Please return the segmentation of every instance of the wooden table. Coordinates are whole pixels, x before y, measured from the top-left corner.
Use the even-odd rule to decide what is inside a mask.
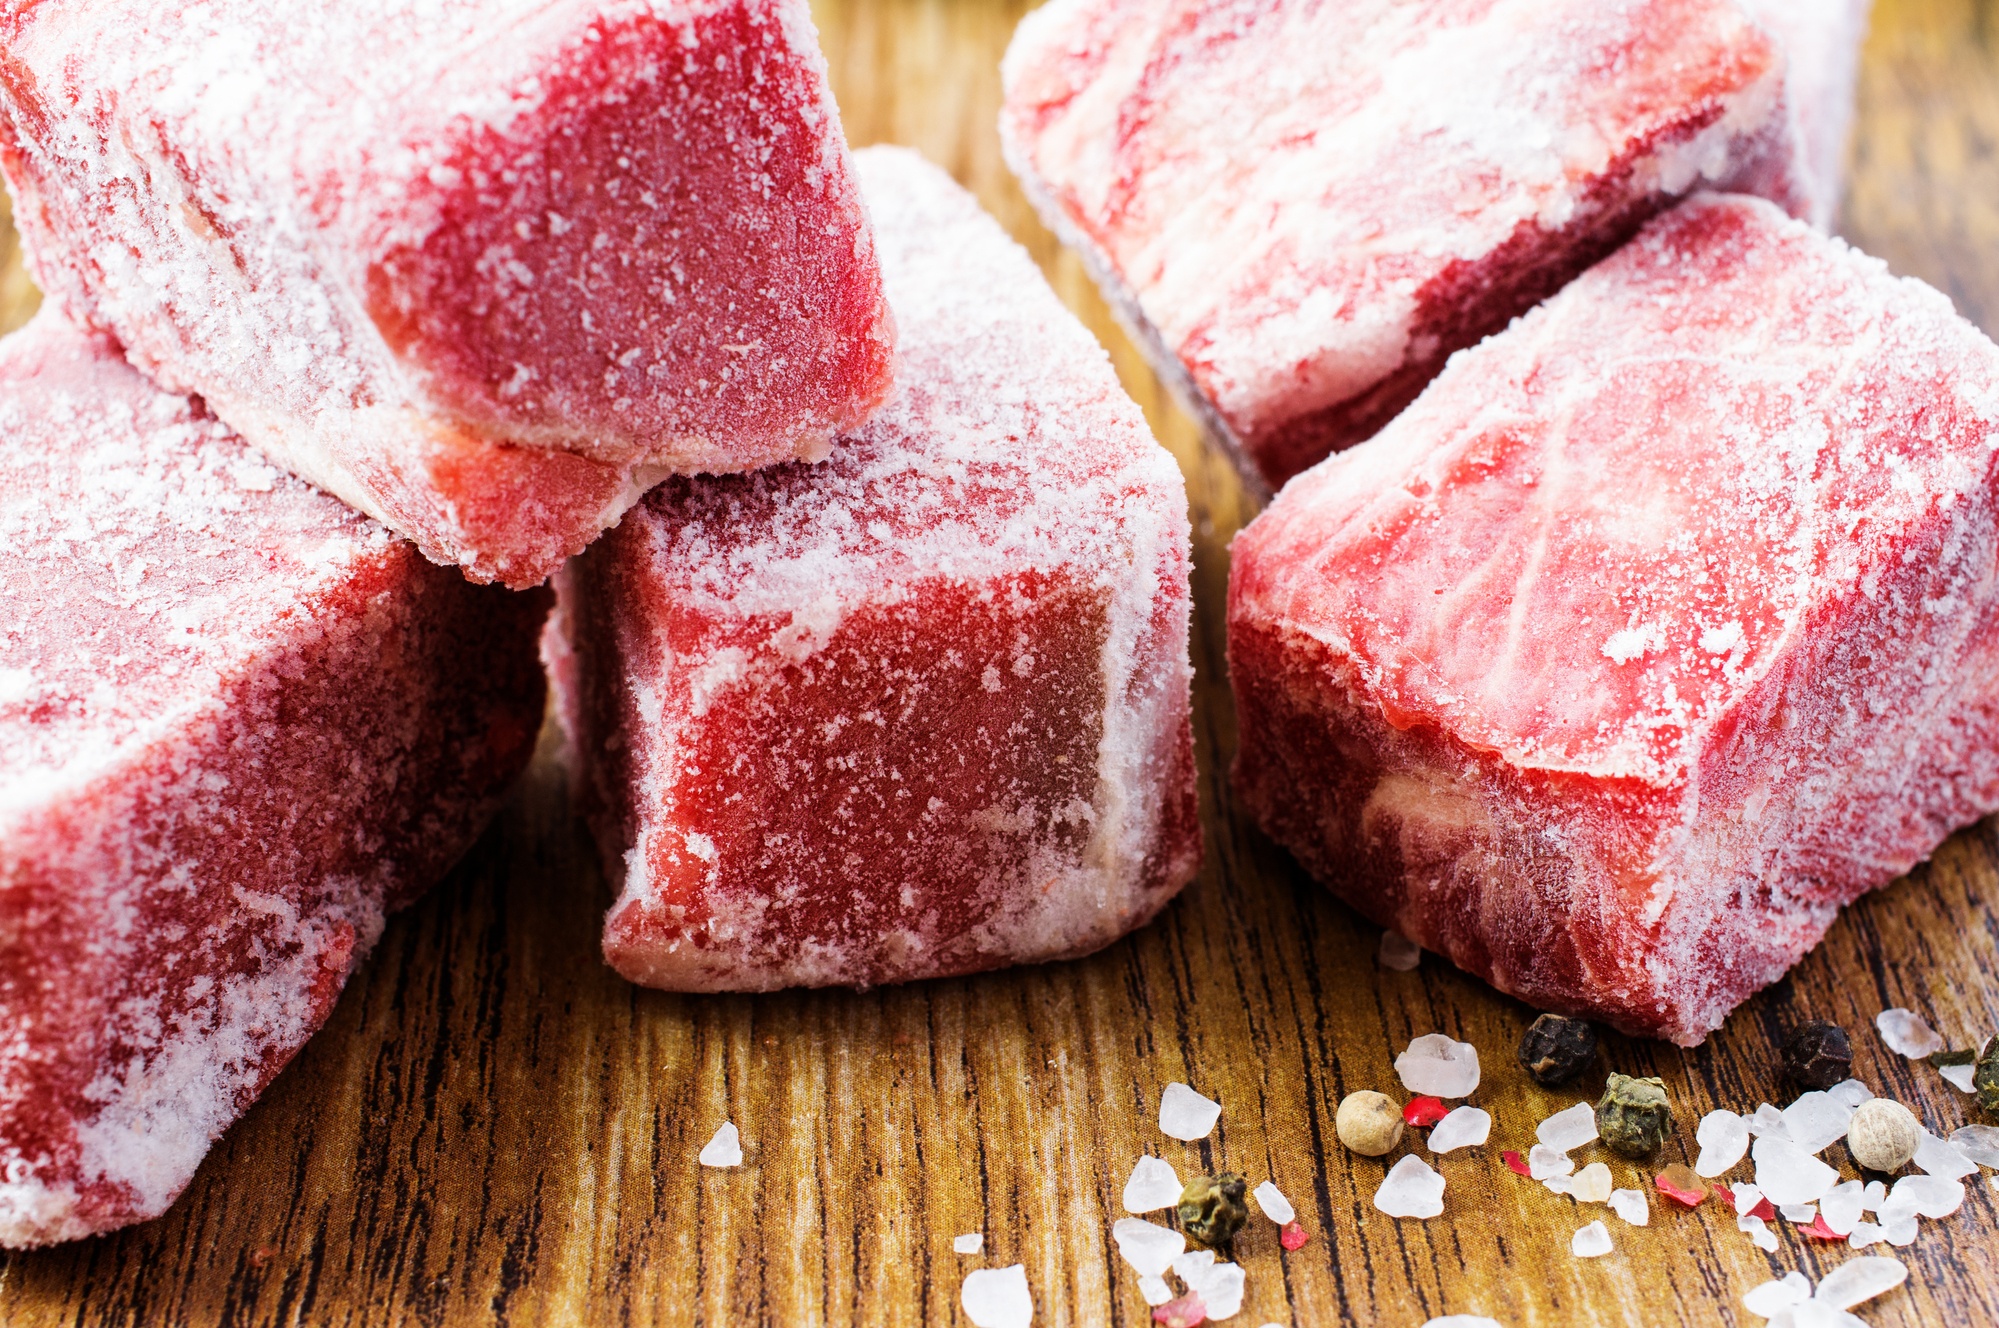
[[[324,1030],[214,1152],[168,1217],[112,1237],[0,1260],[0,1318],[8,1324],[963,1323],[958,1291],[968,1268],[1024,1262],[1041,1324],[1147,1324],[1148,1311],[1108,1235],[1126,1173],[1141,1152],[1163,1154],[1184,1174],[1222,1166],[1277,1180],[1314,1238],[1287,1256],[1260,1217],[1238,1246],[1249,1294],[1238,1323],[1415,1325],[1444,1312],[1483,1313],[1510,1325],[1751,1323],[1741,1292],[1793,1266],[1816,1276],[1851,1255],[1791,1235],[1766,1258],[1714,1203],[1634,1229],[1610,1218],[1616,1252],[1593,1262],[1570,1257],[1569,1235],[1594,1215],[1502,1169],[1500,1149],[1528,1146],[1536,1120],[1600,1087],[1604,1068],[1664,1076],[1679,1106],[1679,1158],[1702,1111],[1782,1099],[1775,1046],[1792,1020],[1829,1017],[1854,1030],[1857,1072],[1946,1131],[1970,1118],[1968,1098],[1879,1045],[1870,1020],[1890,1004],[1922,1010],[1955,1043],[1999,1026],[1999,823],[1961,833],[1918,872],[1849,910],[1816,952],[1697,1051],[1614,1038],[1580,1092],[1539,1091],[1512,1063],[1529,1011],[1432,957],[1408,974],[1376,969],[1377,935],[1238,818],[1222,777],[1234,740],[1220,617],[1230,536],[1251,513],[1237,485],[1111,324],[1077,263],[1040,230],[1000,162],[994,130],[998,56],[1024,5],[1003,0],[821,0],[819,19],[851,139],[912,143],[955,172],[1034,250],[1060,291],[1100,335],[1186,473],[1195,514],[1197,721],[1209,854],[1201,877],[1157,925],[1087,961],[885,991],[691,999],[631,988],[601,964],[596,943],[604,893],[547,748],[509,809],[446,884],[391,926]],[[1845,234],[1895,267],[1938,284],[1989,331],[1999,325],[1999,0],[1880,0],[1867,58]],[[1438,1030],[1477,1044],[1487,1069],[1477,1100],[1497,1117],[1490,1146],[1443,1159],[1447,1213],[1430,1223],[1391,1221],[1369,1205],[1385,1166],[1346,1155],[1332,1137],[1335,1103],[1358,1087],[1398,1090],[1389,1062],[1412,1036]],[[1912,1283],[1863,1309],[1875,1325],[1999,1323],[1999,1196],[1980,1178],[1962,1212],[1905,1250]],[[1154,1128],[1160,1089],[1179,1078],[1223,1102],[1211,1139],[1183,1146]],[[748,1160],[734,1172],[698,1169],[695,1153],[725,1118],[740,1125]],[[8,277],[0,285],[17,322],[33,295]],[[984,1232],[982,1256],[953,1254],[952,1236]],[[1619,1184],[1639,1184],[1640,1168],[1613,1159]]]

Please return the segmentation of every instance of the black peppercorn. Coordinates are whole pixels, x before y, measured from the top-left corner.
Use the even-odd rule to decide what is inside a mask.
[[[1786,1038],[1784,1049],[1784,1071],[1788,1078],[1799,1087],[1810,1090],[1824,1090],[1851,1077],[1851,1046],[1847,1032],[1839,1025],[1823,1021],[1810,1021],[1793,1028]]]
[[[1639,1078],[1613,1073],[1608,1078],[1606,1090],[1595,1111],[1599,1135],[1606,1146],[1627,1157],[1642,1158],[1654,1153],[1662,1144],[1671,1127],[1671,1109],[1662,1079]]]
[[[1226,1247],[1246,1221],[1246,1179],[1240,1174],[1225,1172],[1215,1176],[1196,1176],[1187,1183],[1178,1202],[1176,1212],[1185,1233],[1194,1240],[1212,1247]]]
[[[1518,1051],[1519,1062],[1537,1082],[1545,1086],[1555,1086],[1574,1080],[1595,1060],[1598,1040],[1593,1026],[1587,1021],[1542,1013],[1533,1023],[1522,1038]]]
[[[1999,1116],[1999,1037],[1995,1037],[1986,1043],[1982,1054],[1976,1063],[1973,1081],[1974,1092],[1981,1109],[1989,1115]]]

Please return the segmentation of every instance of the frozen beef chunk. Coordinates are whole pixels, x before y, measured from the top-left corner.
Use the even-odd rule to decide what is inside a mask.
[[[326,1018],[349,972],[378,936],[384,915],[435,882],[471,842],[530,755],[544,697],[535,646],[548,595],[472,586],[378,525],[278,470],[194,406],[145,382],[104,339],[72,330],[48,312],[0,345],[0,1030],[0,1246],[19,1247],[75,1238],[159,1215],[175,1200],[207,1150]]]
[[[1534,1005],[1693,1045],[1818,942],[1840,906],[1910,869],[1953,831],[1999,805],[1999,350],[1935,292],[1756,200],[1704,194],[1648,225],[1638,239],[1500,335],[1457,357],[1414,406],[1373,440],[1302,475],[1236,541],[1229,598],[1229,655],[1241,729],[1234,791],[1258,822],[1355,907]]]
[[[1453,351],[1497,330],[1631,235],[1644,219],[1704,182],[1760,190],[1799,209],[1780,52],[1734,0],[1053,0],[1024,20],[1005,59],[1001,136],[1007,158],[1050,227],[1078,250],[1157,368],[1236,456],[1252,484],[1273,489],[1329,453],[1368,437],[1412,400]]]
[[[114,333],[139,368],[174,390],[192,392],[270,457],[484,581],[537,584],[667,473],[730,472],[823,453],[831,434],[860,424],[888,390],[893,340],[869,233],[805,0],[221,0],[67,0],[0,11],[0,151],[35,276],[77,320]]]
[[[874,148],[858,155],[902,340],[899,389],[887,408],[819,465],[665,483],[559,577],[558,627],[549,640],[559,702],[581,759],[603,854],[620,891],[605,924],[605,952],[616,969],[639,983],[685,990],[884,983],[1087,953],[1147,921],[1191,878],[1199,857],[1189,713],[1189,531],[1183,482],[1089,334],[1062,307],[1026,255],[949,178],[906,151]]]

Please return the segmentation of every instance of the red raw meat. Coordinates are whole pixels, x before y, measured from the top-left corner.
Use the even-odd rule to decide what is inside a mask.
[[[1242,733],[1233,789],[1247,810],[1314,873],[1365,913],[1532,1004],[1692,1045],[1816,944],[1840,906],[1922,861],[1952,830],[1999,806],[1999,526],[1993,493],[1999,434],[1999,349],[1951,311],[1948,299],[1755,200],[1707,195],[1680,207],[1545,305],[1453,363],[1417,403],[1372,442],[1302,475],[1234,544],[1228,645]]]
[[[559,707],[584,762],[600,845],[621,892],[605,923],[611,965],[638,983],[687,990],[882,983],[1088,953],[1149,920],[1195,872],[1200,854],[1190,731],[1189,542],[1183,479],[1118,383],[1103,350],[1059,303],[1026,255],[944,174],[900,149],[858,154],[902,339],[898,392],[881,414],[819,465],[665,484],[559,577],[558,623],[549,640]]]
[[[171,389],[193,392],[273,459],[416,540],[429,557],[517,587],[540,582],[668,473],[729,472],[823,454],[832,433],[859,425],[889,390],[893,336],[865,218],[805,0],[216,0],[72,0],[7,6],[0,16],[0,152],[37,279],[78,319],[116,334],[135,364]]]
[[[97,1233],[161,1214],[185,1186],[208,1147],[324,1021],[351,969],[379,935],[384,916],[434,882],[471,842],[531,753],[544,691],[534,646],[549,596],[474,587],[373,523],[277,470],[186,401],[150,386],[110,345],[45,314],[0,347],[0,737],[0,1107],[0,1245],[18,1248]]]
[[[1853,117],[1856,83],[1872,0],[1744,0],[1756,20],[1778,41],[1786,56],[1786,97],[1796,155],[1792,174],[1806,209],[1801,213],[1823,229],[1833,226],[1843,194],[1846,148]]]
[[[1253,486],[1274,488],[1329,453],[1370,436],[1411,401],[1451,353],[1498,329],[1630,236],[1644,219],[1703,182],[1751,188],[1798,207],[1779,53],[1733,0],[1053,0],[1024,20],[1006,57],[1002,140],[1007,158],[1050,227],[1078,250],[1156,368],[1233,454]]]

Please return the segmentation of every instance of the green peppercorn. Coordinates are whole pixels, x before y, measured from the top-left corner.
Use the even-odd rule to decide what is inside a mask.
[[[1245,1178],[1240,1174],[1225,1172],[1215,1176],[1196,1176],[1187,1183],[1177,1204],[1177,1215],[1186,1234],[1199,1243],[1213,1247],[1226,1247],[1244,1224],[1247,1215]]]
[[[1599,1135],[1606,1146],[1627,1157],[1642,1158],[1656,1152],[1671,1129],[1672,1112],[1663,1081],[1657,1078],[1639,1078],[1612,1073],[1595,1113]]]
[[[1582,1074],[1596,1058],[1597,1038],[1593,1026],[1587,1021],[1543,1013],[1531,1025],[1520,1042],[1517,1055],[1521,1064],[1538,1083],[1551,1087],[1567,1083]]]
[[[1931,1054],[1925,1058],[1927,1064],[1938,1069],[1947,1067],[1976,1064],[1978,1050],[1961,1048],[1943,1050]]]
[[[1973,1085],[1977,1100],[1982,1110],[1990,1115],[1999,1116],[1999,1036],[1987,1042],[1974,1072]]]
[[[1809,1021],[1793,1029],[1785,1039],[1783,1064],[1786,1075],[1798,1087],[1810,1090],[1824,1090],[1850,1077],[1852,1053],[1848,1034],[1840,1025],[1824,1021]]]

